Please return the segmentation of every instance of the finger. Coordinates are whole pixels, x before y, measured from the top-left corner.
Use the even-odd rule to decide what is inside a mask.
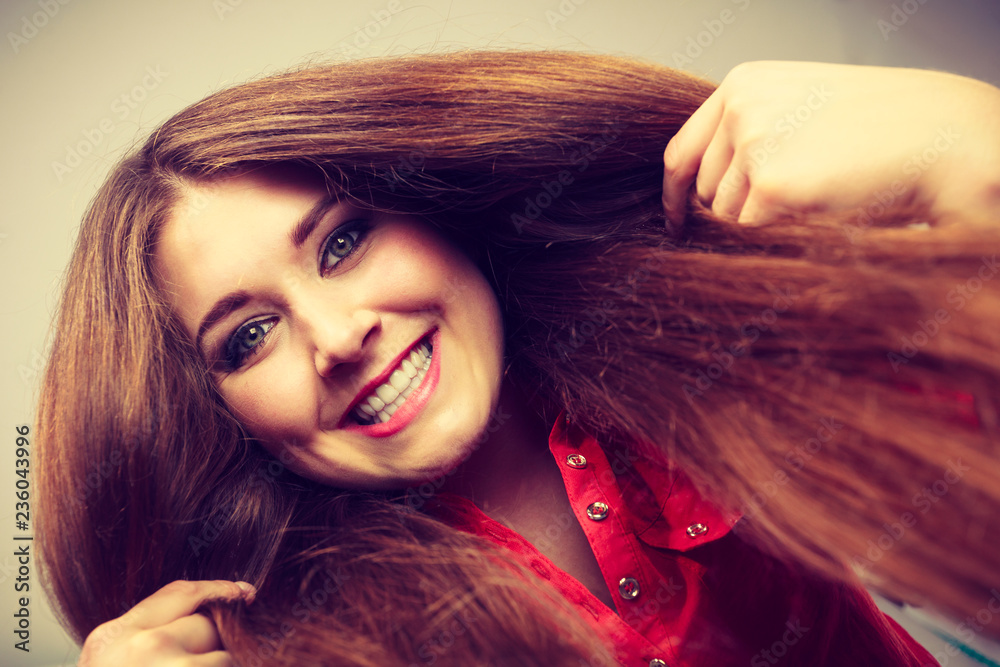
[[[747,196],[736,221],[741,224],[751,224],[765,218],[770,208],[773,215],[773,207],[767,207],[760,202],[760,199],[751,194]]]
[[[194,667],[236,667],[236,663],[228,652],[224,651],[213,651],[213,652],[195,656],[186,657],[185,665],[190,665]]]
[[[203,614],[198,613],[182,617],[156,630],[156,631],[169,633],[176,643],[188,653],[197,654],[205,654],[223,649],[221,638],[213,621]]]
[[[711,205],[711,209],[716,216],[724,219],[739,220],[750,189],[750,180],[746,168],[734,159],[729,165],[716,190]]]
[[[245,594],[243,589],[234,582],[221,580],[209,581],[188,581],[178,580],[167,585],[139,603],[121,617],[121,621],[139,629],[149,629],[165,625],[185,616],[191,615],[206,600],[218,598],[233,599]]]
[[[734,149],[727,133],[717,130],[706,149],[699,168],[696,179],[695,191],[701,202],[707,206],[712,206],[713,202],[717,195],[717,191],[733,160]]]
[[[669,222],[679,228],[683,223],[686,212],[688,192],[698,172],[703,154],[715,133],[722,115],[723,107],[722,99],[716,90],[692,115],[667,145],[664,155],[663,205]]]

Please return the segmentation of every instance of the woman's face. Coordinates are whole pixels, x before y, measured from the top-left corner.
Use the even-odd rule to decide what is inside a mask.
[[[430,226],[408,216],[382,214],[339,203],[319,184],[295,172],[272,169],[242,174],[217,183],[191,186],[161,233],[156,260],[160,280],[174,308],[205,361],[224,400],[248,430],[276,455],[285,446],[293,455],[292,469],[309,478],[347,488],[385,489],[409,486],[451,469],[464,458],[486,426],[498,396],[502,369],[502,331],[498,303],[489,285],[473,263]]]

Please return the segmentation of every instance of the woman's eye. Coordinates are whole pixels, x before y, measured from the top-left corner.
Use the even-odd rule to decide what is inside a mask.
[[[249,322],[238,328],[227,341],[223,361],[226,368],[231,371],[241,367],[246,361],[249,356],[259,351],[266,336],[276,323],[275,318]]]
[[[356,220],[343,225],[330,234],[324,244],[320,265],[321,273],[325,274],[330,271],[342,260],[351,255],[360,244],[369,228],[368,221]]]

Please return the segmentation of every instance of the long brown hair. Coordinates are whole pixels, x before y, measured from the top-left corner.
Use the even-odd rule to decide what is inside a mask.
[[[777,216],[755,227],[728,225],[695,206],[681,232],[667,233],[660,203],[663,146],[712,90],[711,84],[672,70],[622,59],[561,53],[473,52],[309,67],[224,90],[178,113],[114,170],[86,214],[68,274],[38,414],[39,492],[45,510],[38,529],[47,584],[78,638],[175,578],[243,578],[261,586],[260,608],[219,606],[214,613],[227,645],[248,665],[261,650],[254,633],[286,616],[332,567],[341,595],[311,616],[313,630],[270,645],[289,662],[320,645],[347,665],[417,660],[443,622],[467,609],[490,623],[469,623],[448,662],[520,659],[545,665],[604,660],[601,644],[570,614],[515,614],[531,598],[500,554],[383,494],[344,494],[297,478],[247,438],[214,391],[196,354],[157,290],[150,263],[158,230],[180,200],[178,183],[208,181],[263,164],[294,163],[319,170],[334,187],[362,205],[422,215],[460,240],[494,283],[504,311],[510,375],[536,392],[549,417],[559,408],[603,440],[647,443],[686,471],[710,497],[747,515],[740,538],[836,580],[854,581],[857,573],[902,600],[928,599],[951,614],[976,614],[998,584],[1000,484],[996,453],[1000,292],[993,255],[1000,231],[935,220],[928,230],[901,229],[923,215],[918,209],[888,211],[862,227],[855,219]]]

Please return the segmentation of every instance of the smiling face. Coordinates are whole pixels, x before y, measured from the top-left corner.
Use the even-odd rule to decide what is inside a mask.
[[[457,466],[486,427],[499,394],[502,369],[502,327],[495,294],[473,263],[434,229],[415,218],[360,209],[331,197],[323,185],[296,172],[271,169],[242,174],[216,183],[192,186],[161,232],[155,260],[161,286],[201,354],[224,401],[249,432],[274,453],[286,445],[295,459],[289,466],[308,478],[346,488],[378,489],[399,488],[418,483]]]

